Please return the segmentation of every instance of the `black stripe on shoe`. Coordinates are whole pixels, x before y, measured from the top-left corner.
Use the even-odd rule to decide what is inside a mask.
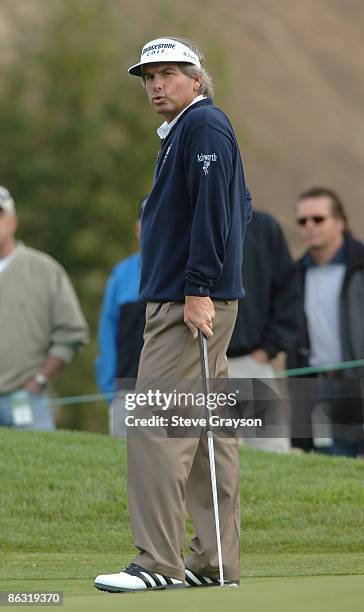
[[[136,563],[131,563],[125,570],[127,573],[142,579],[145,583],[146,579],[151,584],[146,586],[165,586],[166,581],[168,584],[173,584],[172,580],[168,577],[169,583],[166,576],[162,576],[162,574],[158,574],[164,579],[164,583],[155,573]]]
[[[141,568],[135,564],[131,564],[125,568],[124,572],[137,577],[141,579],[143,581],[147,588],[149,588],[155,586],[152,582],[143,575],[140,571]]]
[[[147,588],[154,588],[159,587],[164,588],[179,586],[179,584],[175,584],[171,578],[167,576],[161,574],[157,574],[135,563],[131,563],[130,565],[126,567],[124,571],[141,579],[146,584]]]
[[[185,581],[192,586],[197,586],[197,583],[188,576],[186,572]]]
[[[194,572],[188,568],[186,568],[185,575],[185,580],[191,587],[214,586],[219,586],[221,582],[217,579],[208,577],[205,577]]]
[[[146,573],[149,578],[153,579],[157,586],[162,586],[163,584],[156,574],[148,570],[144,569],[143,568],[143,572],[145,575]]]

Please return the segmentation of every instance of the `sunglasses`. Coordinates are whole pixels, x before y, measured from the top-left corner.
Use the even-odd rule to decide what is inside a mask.
[[[327,216],[317,215],[312,215],[314,216],[301,217],[296,219],[298,225],[303,226],[305,226],[308,221],[311,220],[316,224],[320,224],[324,222],[328,217]]]

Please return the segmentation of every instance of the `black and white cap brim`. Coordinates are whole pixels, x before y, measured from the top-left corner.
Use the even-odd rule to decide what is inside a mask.
[[[171,39],[162,38],[149,41],[142,49],[140,62],[131,66],[128,70],[129,74],[136,76],[142,76],[142,66],[153,63],[189,63],[195,65],[200,68],[201,66],[199,58],[190,48],[178,41]]]

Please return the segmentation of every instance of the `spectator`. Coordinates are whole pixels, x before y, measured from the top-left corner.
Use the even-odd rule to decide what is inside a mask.
[[[0,425],[19,427],[25,429],[52,430],[55,428],[48,400],[47,387],[49,381],[71,360],[75,350],[87,342],[87,325],[81,311],[76,295],[64,270],[56,261],[46,254],[28,247],[14,239],[17,226],[17,219],[14,201],[6,188],[0,186],[0,310],[1,332],[0,357]]]
[[[140,253],[136,252],[117,264],[114,268],[106,286],[99,323],[98,335],[99,345],[99,355],[96,361],[96,374],[98,387],[110,401],[117,386],[114,382],[118,379],[136,379],[140,354],[143,344],[143,334],[145,323],[145,303],[139,300],[140,270]],[[140,204],[139,216],[135,224],[135,234],[138,240],[140,239],[140,221],[146,198]]]
[[[348,229],[348,221],[342,202],[335,192],[326,188],[316,187],[302,193],[298,200],[296,217],[302,240],[308,249],[296,265],[301,291],[300,334],[297,344],[289,359],[289,367],[317,366],[351,360],[362,359],[364,355],[364,328],[363,323],[364,301],[364,244],[354,239]],[[313,403],[324,403],[330,407],[330,415],[333,421],[332,428],[333,442],[331,452],[336,455],[356,456],[364,453],[364,441],[362,423],[362,408],[360,396],[360,373],[358,369],[340,369],[320,375],[316,381],[314,402],[293,401],[293,445],[308,450],[315,448],[311,420]]]
[[[245,442],[248,446],[272,451],[285,452],[290,451],[289,416],[288,411],[279,395],[276,383],[255,379],[271,379],[275,376],[271,361],[281,351],[286,351],[294,341],[296,333],[296,318],[298,293],[295,283],[295,267],[283,232],[277,221],[269,214],[254,209],[252,221],[247,229],[244,252],[243,283],[247,296],[239,300],[237,320],[228,350],[230,378],[253,378],[253,388],[254,408],[257,413],[261,405],[265,414],[265,419],[270,437],[260,437],[260,431],[253,437],[246,437]]]

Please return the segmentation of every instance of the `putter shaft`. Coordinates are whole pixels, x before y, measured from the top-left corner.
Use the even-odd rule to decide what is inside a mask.
[[[222,555],[221,540],[217,488],[216,471],[214,447],[213,434],[210,424],[209,413],[207,406],[207,396],[209,392],[209,371],[208,362],[207,341],[200,329],[198,335],[199,339],[200,357],[202,377],[203,386],[203,390],[205,398],[205,410],[207,429],[207,433],[209,460],[214,512],[216,537],[219,568],[219,576],[221,588],[224,586],[224,581]]]

